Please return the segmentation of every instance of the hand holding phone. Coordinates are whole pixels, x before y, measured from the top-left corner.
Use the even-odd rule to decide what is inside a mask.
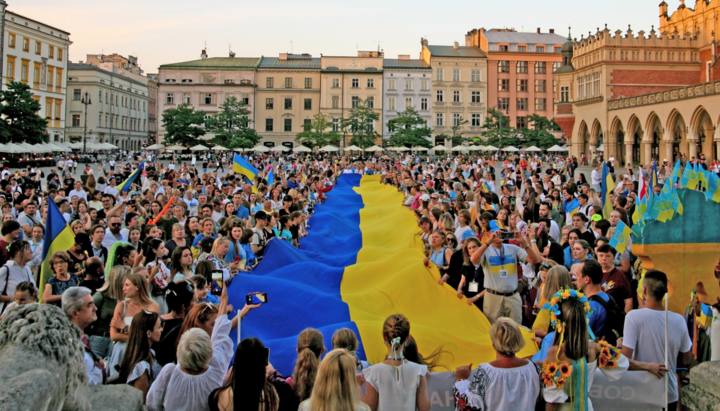
[[[224,286],[223,277],[223,270],[213,270],[211,274],[211,294],[217,296],[221,295]]]
[[[246,295],[246,303],[247,305],[251,305],[264,304],[268,302],[268,298],[266,292],[262,293],[250,293]]]

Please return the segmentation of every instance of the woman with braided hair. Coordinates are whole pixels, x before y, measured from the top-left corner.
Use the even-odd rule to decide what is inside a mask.
[[[385,360],[364,370],[362,375],[357,380],[358,386],[367,381],[366,392],[363,401],[374,411],[403,410],[413,410],[428,411],[430,407],[430,401],[427,389],[427,366],[414,363],[404,358],[404,349],[407,345],[410,334],[410,324],[407,318],[401,314],[394,314],[387,318],[383,326],[383,339],[388,352]]]

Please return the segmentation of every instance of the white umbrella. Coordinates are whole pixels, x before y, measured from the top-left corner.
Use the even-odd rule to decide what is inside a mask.
[[[598,147],[597,147],[596,151],[604,152],[604,144],[602,144]]]
[[[269,152],[270,150],[268,147],[260,145],[259,145],[245,151],[265,152]]]
[[[201,140],[208,141],[213,139],[217,136],[213,133],[206,133],[198,138]]]
[[[529,152],[538,152],[542,151],[541,149],[535,146],[530,146],[532,147],[525,148],[524,151]]]
[[[567,146],[564,146],[560,147],[563,151],[569,151],[569,148]]]
[[[59,152],[64,151],[69,151],[69,149],[63,146],[58,143],[54,143],[50,142],[51,143],[41,144],[37,144],[37,146],[44,148],[49,151]]]
[[[216,145],[210,150],[217,151],[225,151],[230,150],[226,148],[218,145]]]
[[[165,150],[174,151],[182,151],[186,149],[186,147],[176,144],[174,145],[173,145],[165,147]]]
[[[272,151],[279,152],[287,152],[291,150],[291,148],[282,145],[280,146],[276,146],[272,148]]]
[[[333,145],[327,145],[319,149],[320,151],[329,152],[335,152],[340,150],[339,148]]]
[[[498,151],[498,148],[490,145],[483,147],[483,151]]]
[[[33,152],[36,153],[47,153],[52,152],[54,147],[50,144],[37,144],[30,146],[33,148]]]
[[[448,147],[441,145],[439,145],[432,148],[433,151],[443,151],[447,152],[451,150],[452,149],[446,148]]]
[[[249,151],[249,149],[245,149],[241,147],[237,147],[239,148],[236,148],[232,151],[239,152]]]
[[[398,152],[409,151],[410,149],[406,147],[392,147],[387,150],[390,150]]]
[[[199,144],[199,145],[194,146],[189,149],[192,151],[202,151],[209,150],[209,148],[205,146]]]
[[[546,151],[550,152],[557,152],[566,151],[561,147],[557,145],[555,145],[553,146]]]
[[[520,150],[514,147],[509,146],[502,149],[503,152],[516,152],[520,151]]]
[[[34,147],[31,145],[25,142],[22,142],[16,145],[18,146],[25,149],[25,152],[27,152],[31,153],[36,152]]]
[[[355,145],[350,145],[352,146],[346,147],[345,146],[344,151],[348,152],[353,151],[363,151],[363,149]]]
[[[409,150],[416,151],[425,151],[429,150],[429,148],[421,146],[414,146]]]
[[[471,145],[467,148],[471,151],[482,151],[485,147],[481,145]]]
[[[452,151],[457,151],[462,152],[469,151],[469,149],[467,147],[463,146],[456,146],[452,148]]]
[[[0,151],[6,153],[21,153],[25,152],[26,149],[17,145],[13,143],[9,143],[3,147]]]
[[[296,153],[301,152],[310,152],[313,150],[305,146],[302,145],[295,147],[291,150]]]
[[[165,147],[160,144],[154,144],[145,148],[147,150],[158,150],[163,148]]]
[[[368,148],[364,151],[371,152],[380,152],[385,150],[383,148],[376,145],[373,146]]]

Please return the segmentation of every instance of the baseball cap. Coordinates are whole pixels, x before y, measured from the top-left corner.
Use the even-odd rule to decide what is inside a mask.
[[[489,229],[491,232],[495,232],[496,231],[501,230],[501,229],[497,221],[498,220],[491,220],[489,224]]]
[[[591,221],[597,222],[598,221],[602,220],[602,216],[599,214],[595,214],[591,217]]]
[[[255,219],[266,220],[268,219],[268,214],[261,210],[255,214]]]
[[[428,201],[430,200],[430,196],[426,193],[420,196],[420,200],[423,201]]]

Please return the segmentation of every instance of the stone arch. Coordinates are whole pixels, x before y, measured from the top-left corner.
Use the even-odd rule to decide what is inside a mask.
[[[600,155],[599,149],[606,151],[609,149],[604,145],[605,141],[605,137],[603,133],[603,129],[601,124],[596,118],[593,122],[591,129],[589,143],[592,160]]]
[[[626,156],[626,161],[635,164],[640,164],[644,163],[642,145],[644,134],[639,118],[634,114],[632,114],[627,124],[624,143],[627,150]]]
[[[707,109],[702,106],[698,106],[695,110],[691,118],[689,126],[690,131],[688,135],[690,156],[699,158],[702,153],[707,161],[712,161],[715,153],[714,144],[714,139],[715,127]]]
[[[665,132],[666,152],[667,160],[674,163],[676,159],[685,156],[687,160],[689,151],[687,135],[688,133],[688,127],[685,120],[679,110],[673,109],[668,117],[665,128]]]
[[[589,151],[589,140],[590,136],[589,132],[588,127],[584,119],[580,124],[578,130],[575,143],[577,147],[577,154],[579,158],[584,154],[585,156],[585,161],[588,162],[590,158]]]
[[[619,164],[625,163],[625,145],[624,143],[626,131],[621,120],[616,116],[611,122],[610,130],[608,135],[608,139],[606,139],[605,149],[607,152],[605,158],[611,158],[610,146],[611,144],[615,146],[615,157]],[[614,139],[614,143],[610,141]]]

